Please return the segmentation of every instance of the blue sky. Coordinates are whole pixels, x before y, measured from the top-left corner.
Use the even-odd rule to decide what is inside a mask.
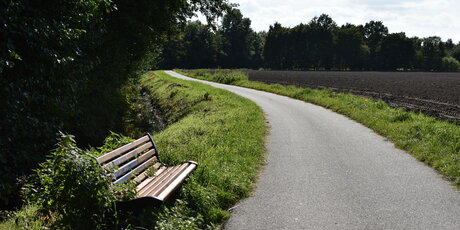
[[[322,12],[330,15],[336,22],[339,25],[349,22],[355,24],[363,24],[371,20],[376,20],[381,21],[388,27],[390,32],[405,32],[407,36],[413,36],[424,37],[436,35],[441,37],[444,41],[450,38],[456,43],[460,41],[460,0],[366,0],[286,0],[230,0],[230,2],[240,4],[239,8],[242,12],[244,16],[250,18],[252,22],[252,28],[257,31],[268,30],[269,26],[275,22],[279,22],[284,26],[292,27],[300,23],[307,23],[315,16],[319,16]]]

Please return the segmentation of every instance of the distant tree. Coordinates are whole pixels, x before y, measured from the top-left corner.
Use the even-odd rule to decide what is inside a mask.
[[[289,48],[288,47],[289,44],[286,42],[288,38],[289,29],[284,27],[280,23],[276,23],[270,26],[267,35],[263,53],[266,67],[274,69],[282,69],[291,67],[287,65],[287,56]]]
[[[453,39],[448,39],[444,44],[444,45],[446,52],[450,52],[455,46],[455,45],[452,40]]]
[[[158,64],[158,68],[162,69],[166,69],[183,68],[183,59],[186,54],[185,45],[184,25],[179,25],[171,29],[167,36],[167,40],[162,48],[159,62]]]
[[[296,69],[307,69],[311,67],[313,62],[312,60],[311,43],[310,39],[311,39],[310,33],[311,31],[309,26],[302,23],[288,30],[286,36],[288,40],[286,41],[287,45],[286,64],[289,65],[289,68]]]
[[[187,68],[208,68],[215,67],[216,63],[217,45],[215,35],[208,26],[204,25],[199,21],[194,21],[192,22],[188,22],[185,28],[184,33],[184,48],[185,54],[182,61],[182,67]]]
[[[223,56],[221,56],[219,62],[221,66],[230,68],[241,67],[249,67],[251,60],[251,43],[250,39],[252,34],[255,32],[250,28],[251,22],[249,18],[244,18],[239,9],[234,9],[229,12],[223,17],[222,24],[220,28],[219,33],[221,36],[221,48]]]
[[[325,14],[323,14],[318,17],[314,17],[308,24],[311,32],[309,33],[310,37],[309,41],[311,43],[309,52],[311,52],[315,58],[317,62],[312,65],[316,68],[324,68],[327,70],[331,69],[333,66],[334,47],[333,42],[333,37],[335,32],[337,28],[337,24],[333,21],[331,17]]]
[[[369,59],[369,67],[375,69],[378,65],[376,57],[376,53],[380,43],[385,36],[388,35],[388,28],[380,21],[371,21],[367,23],[366,23],[364,27],[364,31],[365,41],[367,45],[369,48],[370,54]]]
[[[441,38],[436,36],[431,36],[433,37],[429,37],[422,39],[422,45],[421,50],[423,59],[422,62],[422,68],[427,71],[437,71],[442,69],[442,59],[445,55],[444,43],[442,42]]]
[[[358,27],[350,24],[346,24],[336,31],[334,40],[335,40],[337,59],[336,63],[336,67],[342,69],[346,69],[348,68],[353,69],[357,69],[361,68],[364,60],[365,51],[363,49],[363,31]]]
[[[395,70],[399,68],[409,69],[411,66],[413,59],[414,61],[415,50],[413,42],[409,37],[408,39],[404,33],[394,33],[386,36],[382,39],[379,49],[377,51],[377,56],[380,63],[380,69],[387,70]]]
[[[450,52],[450,56],[451,56],[457,60],[458,61],[460,61],[460,41],[458,44],[454,46]]]
[[[267,35],[268,34],[264,31],[260,31],[262,32],[252,32],[249,39],[250,43],[250,56],[251,58],[250,67],[254,68],[258,68],[263,66],[264,64],[264,59],[263,52]]]

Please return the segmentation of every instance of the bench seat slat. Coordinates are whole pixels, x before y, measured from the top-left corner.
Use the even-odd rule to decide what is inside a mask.
[[[172,193],[185,179],[197,166],[198,165],[191,163],[187,163],[189,164],[185,170],[172,182],[168,185],[168,187],[164,189],[161,193],[156,196],[159,200],[164,200],[168,198]]]
[[[155,197],[169,185],[174,179],[178,177],[187,166],[186,164],[182,164],[173,172],[165,178],[152,189],[149,193],[150,196],[155,196]]]
[[[144,143],[150,140],[148,136],[144,136],[144,137],[138,139],[133,142],[127,144],[119,148],[112,151],[97,158],[98,163],[102,165],[111,159],[112,159],[122,154],[127,151],[136,147],[139,145]]]
[[[173,171],[177,168],[179,167],[177,166],[171,166],[173,167],[168,167],[161,173],[157,176],[152,179],[151,182],[146,185],[139,190],[137,194],[138,197],[142,197],[147,196],[148,192],[157,185],[160,180],[168,176]]]
[[[141,182],[142,184],[145,180],[149,179],[147,175],[147,170],[145,170],[145,171],[141,173],[136,177],[133,179],[137,185],[137,186],[141,186]],[[152,178],[155,177],[165,169],[166,167],[161,164],[162,163],[157,162],[152,166],[156,171],[153,176]]]
[[[169,168],[164,166],[162,167],[160,167],[156,173],[155,171],[155,176],[153,177],[149,177],[136,186],[136,191],[138,194],[140,190],[144,187],[151,181],[157,177],[161,173],[167,169]]]
[[[196,167],[195,163],[187,162],[177,166],[169,167],[169,170],[164,172],[151,180],[147,181],[148,184],[142,187],[138,192],[138,198],[148,196],[163,200],[167,198],[183,181]]]

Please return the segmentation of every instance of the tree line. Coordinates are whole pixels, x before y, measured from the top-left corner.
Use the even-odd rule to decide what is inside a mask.
[[[291,28],[276,23],[270,26],[268,32],[256,32],[251,29],[251,20],[244,17],[238,9],[234,9],[229,13],[225,15],[220,26],[214,29],[197,21],[190,21],[183,25],[177,27],[165,46],[161,55],[162,61],[159,67],[164,68],[259,68],[295,70],[345,70],[394,71],[398,70],[409,71],[460,71],[460,42],[456,44],[449,38],[445,43],[437,36],[423,38],[415,37],[408,37],[403,33],[389,33],[388,29],[381,21],[371,21],[362,25],[345,24],[339,27],[331,17],[325,14],[315,17],[307,24],[300,24]]]

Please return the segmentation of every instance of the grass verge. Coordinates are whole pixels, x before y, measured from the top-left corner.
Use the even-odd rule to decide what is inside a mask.
[[[202,218],[203,222],[197,226],[202,228],[221,222],[230,215],[226,210],[238,200],[249,195],[252,190],[259,169],[264,159],[264,141],[266,129],[262,110],[256,104],[249,100],[224,90],[218,89],[201,83],[186,81],[174,78],[161,71],[147,73],[141,80],[141,83],[157,101],[157,104],[172,124],[165,130],[154,136],[159,148],[160,154],[165,162],[175,164],[188,160],[198,161],[199,166],[182,188],[179,196],[186,204],[187,210],[182,212],[196,219]],[[186,217],[174,217],[175,213],[171,213],[169,223],[174,223]],[[170,229],[178,229],[177,225]],[[169,226],[167,220],[164,226]]]
[[[286,96],[322,106],[344,115],[372,129],[379,134],[387,138],[391,141],[399,148],[404,150],[412,155],[419,160],[431,166],[460,189],[460,127],[452,123],[438,120],[434,117],[408,112],[402,109],[395,109],[381,101],[376,101],[366,98],[357,96],[347,93],[336,93],[329,90],[321,90],[291,86],[284,86],[277,84],[267,84],[259,82],[249,81],[247,77],[240,77],[243,73],[239,71],[223,70],[177,70],[188,76],[200,79],[219,82],[270,92],[277,94]],[[225,76],[232,76],[225,80],[219,80]]]
[[[165,121],[169,124],[167,128],[153,136],[157,144],[162,160],[169,164],[177,164],[189,159],[199,163],[197,170],[191,174],[187,181],[168,203],[159,209],[145,211],[139,215],[122,221],[125,229],[136,229],[140,227],[150,229],[212,229],[229,216],[228,209],[239,199],[249,196],[264,158],[264,141],[266,130],[263,112],[256,104],[249,100],[226,91],[203,84],[173,78],[161,71],[146,73],[140,80],[141,86],[151,98],[155,98],[155,102],[165,117]],[[8,219],[0,224],[0,229],[41,229],[51,224],[37,214],[38,206],[29,205],[14,213],[10,213]],[[110,150],[98,148],[102,153]]]

